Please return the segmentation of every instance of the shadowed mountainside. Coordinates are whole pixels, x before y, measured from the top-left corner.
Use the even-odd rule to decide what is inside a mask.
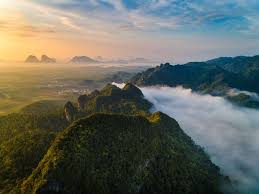
[[[146,115],[151,107],[151,103],[144,99],[142,92],[135,86],[131,84],[127,84],[123,89],[121,89],[111,84],[107,84],[101,91],[96,90],[91,93],[87,95],[83,95],[79,96],[77,105],[73,105],[70,101],[65,106],[65,110],[66,116],[69,121],[73,121],[77,118],[95,113],[112,113],[132,115],[139,114]]]
[[[180,85],[186,88],[190,88],[201,93],[207,93],[218,96],[227,96],[229,100],[237,104],[253,108],[259,108],[259,102],[254,99],[246,93],[242,93],[243,90],[251,92],[259,93],[259,59],[258,55],[253,57],[220,58],[204,62],[193,62],[182,65],[175,65],[173,66],[168,63],[152,68],[138,74],[131,79],[130,82],[141,86],[164,85],[175,87]],[[233,98],[233,96],[228,96],[228,92],[234,88],[240,90],[243,96]]]

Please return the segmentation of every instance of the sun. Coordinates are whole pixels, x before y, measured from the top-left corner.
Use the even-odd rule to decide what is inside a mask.
[[[1,9],[0,13],[0,17],[2,17],[2,19],[6,19],[5,16],[9,15],[11,11],[13,11],[14,8],[15,10],[15,0],[0,0],[0,11]]]
[[[13,5],[13,1],[11,0],[0,0],[0,8],[4,8],[11,7]]]

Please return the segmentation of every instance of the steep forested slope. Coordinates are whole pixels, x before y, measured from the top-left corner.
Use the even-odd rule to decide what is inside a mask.
[[[151,105],[148,101],[144,100],[142,92],[134,86],[129,84],[122,90],[110,84],[100,91],[93,91],[90,95],[80,96],[78,104],[79,104],[81,98],[88,98],[88,101],[82,101],[84,108],[83,110],[69,102],[70,108],[66,105],[64,115],[64,101],[42,101],[36,102],[25,107],[18,113],[15,113],[0,117],[0,161],[1,165],[0,176],[1,177],[0,192],[7,192],[24,178],[30,174],[45,154],[51,143],[58,133],[68,126],[69,124],[66,119],[67,113],[72,115],[74,120],[97,112],[112,112],[128,114],[147,114]]]
[[[57,133],[67,127],[69,123],[66,120],[63,114],[63,106],[61,102],[47,101],[39,101],[41,102],[34,103],[23,108],[19,113],[15,113],[0,117],[0,193],[6,193],[24,178],[30,175],[35,167],[36,168],[39,162],[43,157],[48,149],[52,141],[56,136]]]
[[[43,102],[36,103],[25,108],[19,113],[9,115],[0,118],[1,141],[0,146],[0,183],[0,193],[65,193],[179,193],[221,193],[221,188],[224,183],[228,184],[226,178],[221,175],[218,167],[213,164],[203,150],[198,146],[184,133],[175,120],[162,113],[150,113],[151,104],[144,97],[140,89],[129,83],[122,89],[110,84],[100,91],[94,91],[90,94],[80,96],[77,103],[67,102],[64,108],[64,114],[60,111],[60,107]],[[70,122],[70,126],[63,130]]]
[[[144,115],[148,113],[151,107],[151,103],[144,99],[144,97],[140,89],[133,85],[129,83],[122,89],[121,89],[113,85],[109,84],[105,86],[102,90],[98,91],[96,90],[91,93],[87,95],[83,95],[79,96],[78,100],[77,105],[73,104],[74,103],[68,102],[65,106],[65,114],[68,121],[72,121],[78,118],[89,115],[95,113],[114,113],[125,114],[129,115],[140,114]]]
[[[220,193],[220,185],[223,178],[219,173],[219,169],[211,163],[208,157],[199,146],[195,145],[191,139],[183,132],[175,120],[161,113],[155,113],[149,117],[116,115],[106,114],[97,114],[78,121],[74,123],[61,134],[55,141],[37,168],[27,180],[22,184],[21,189],[22,193],[113,193],[201,193]],[[19,189],[15,192],[20,192]]]
[[[173,66],[167,63],[156,67],[157,68],[151,68],[143,72],[138,74],[131,79],[130,82],[141,86],[164,85],[173,87],[181,85],[186,88],[190,88],[201,93],[208,93],[214,95],[227,96],[229,100],[240,105],[255,108],[259,108],[259,102],[246,93],[242,93],[242,90],[252,92],[259,93],[259,59],[258,55],[253,57],[220,58],[204,62],[193,62],[182,65],[175,65]],[[234,88],[240,90],[235,96],[229,96],[229,91]],[[241,92],[243,96],[236,96],[240,94]],[[239,100],[245,99],[245,101],[241,101]],[[246,98],[239,98],[244,96]]]
[[[55,137],[57,133],[53,132],[40,130],[28,130],[17,135],[7,141],[0,144],[0,193],[8,193],[11,189],[22,181],[22,179],[28,176],[32,173],[33,169],[36,168],[39,162],[43,157],[47,151],[52,141]]]

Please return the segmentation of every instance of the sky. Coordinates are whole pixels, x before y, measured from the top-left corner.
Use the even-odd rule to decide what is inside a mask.
[[[0,60],[23,60],[30,54],[39,55],[44,54],[64,60],[75,55],[100,56],[107,58],[118,58],[141,57],[159,60],[163,62],[179,63],[190,61],[204,60],[220,56],[254,55],[259,54],[259,0],[253,0],[138,0],[24,0],[0,0]]]

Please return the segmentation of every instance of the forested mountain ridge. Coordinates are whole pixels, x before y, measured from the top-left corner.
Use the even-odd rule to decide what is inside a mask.
[[[206,61],[207,64],[210,65],[214,65],[219,66],[231,72],[238,73],[246,73],[250,71],[252,70],[250,69],[258,69],[259,61],[259,55],[255,55],[257,56],[248,57],[244,56],[232,57],[222,57]]]
[[[74,103],[68,102],[65,106],[65,114],[68,121],[72,121],[85,116],[95,113],[112,113],[132,115],[140,114],[144,115],[148,113],[151,107],[151,103],[144,99],[144,97],[140,89],[133,85],[129,83],[122,89],[118,88],[118,87],[111,84],[106,85],[101,91],[96,90],[89,94],[79,96],[77,104],[72,104]]]
[[[22,183],[20,192],[19,188],[16,192],[29,193],[100,193],[183,193],[187,194],[190,193],[221,193],[220,188],[222,181],[224,182],[224,177],[220,175],[219,168],[212,164],[208,157],[200,147],[194,144],[192,140],[183,132],[175,120],[162,113],[157,112],[147,117],[139,116],[132,116],[108,114],[96,114],[79,120],[75,122],[61,134],[56,139],[41,162],[29,178]]]
[[[1,182],[0,187],[0,193],[87,193],[213,193],[222,193],[222,185],[229,183],[228,179],[221,175],[219,168],[212,163],[206,153],[198,146],[184,133],[176,121],[163,113],[150,114],[151,103],[144,99],[142,92],[134,85],[128,84],[122,89],[110,84],[99,91],[94,91],[87,95],[80,96],[77,103],[67,102],[64,108],[65,114],[61,113],[59,104],[52,105],[56,102],[39,102],[24,108],[21,112],[1,118],[7,129],[17,128],[0,143]],[[18,114],[25,122],[12,122]],[[72,119],[67,122],[67,112]],[[63,130],[70,122],[70,126]],[[48,118],[45,122],[44,118]]]
[[[45,154],[58,133],[67,127],[69,123],[66,120],[63,114],[63,107],[64,102],[54,101],[40,101],[24,107],[20,112],[0,117],[0,193],[9,193],[9,191],[25,178],[31,174],[34,168],[36,168],[39,162]]]
[[[147,70],[134,76],[129,82],[142,86],[165,85],[173,87],[180,86],[180,85],[186,88],[190,88],[201,93],[207,93],[218,96],[225,96],[231,101],[244,106],[255,108],[259,108],[259,102],[252,98],[246,93],[242,93],[243,90],[259,94],[259,59],[258,55],[253,57],[220,58],[204,62],[193,62],[182,65],[171,65],[167,63]],[[229,96],[229,91],[232,89],[236,89],[241,90],[234,96]]]
[[[91,94],[78,97],[78,105],[71,102],[66,104],[64,101],[39,101],[22,108],[20,112],[0,117],[0,178],[1,176],[0,192],[7,193],[17,184],[27,176],[29,176],[32,171],[38,164],[57,135],[67,127],[72,121],[97,112],[133,114],[148,114],[151,104],[143,98],[142,92],[136,87],[129,84],[122,90],[113,85],[109,84],[100,91],[93,91]],[[65,114],[68,107],[67,104],[69,104],[73,111],[69,108],[68,112],[74,118],[68,122]],[[84,101],[85,97],[89,98],[88,101]],[[83,105],[86,109],[81,109]],[[34,158],[31,160],[28,158]]]

